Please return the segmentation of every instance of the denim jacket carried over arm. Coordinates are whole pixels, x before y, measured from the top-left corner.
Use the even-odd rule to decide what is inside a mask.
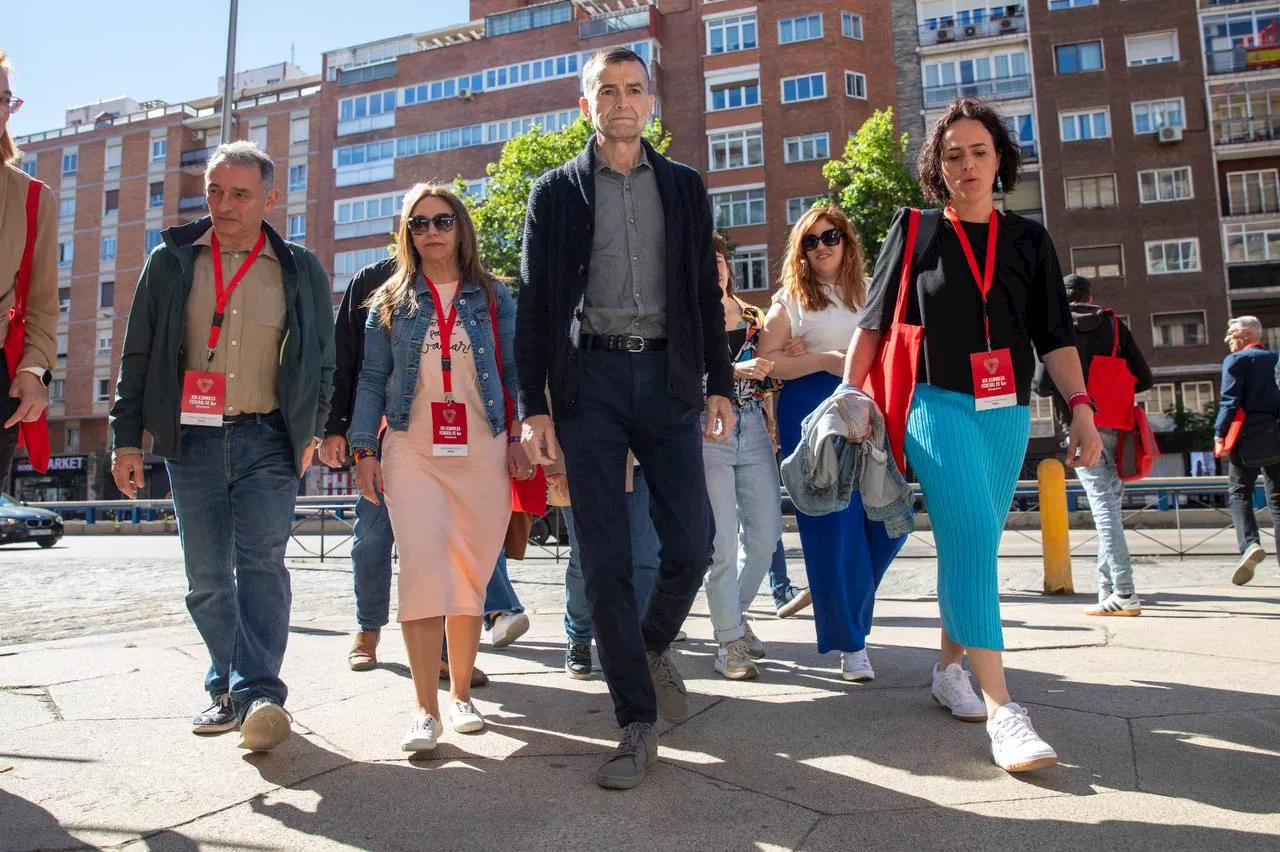
[[[380,423],[385,416],[388,428],[402,431],[408,428],[424,339],[435,310],[430,291],[419,279],[414,305],[397,307],[393,313],[391,329],[384,328],[375,312],[369,312],[364,342],[364,354],[348,440],[352,449],[363,448],[377,451]],[[514,353],[515,304],[508,288],[498,281],[492,285],[497,307],[498,340],[495,344],[489,301],[482,285],[464,282],[453,299],[459,321],[469,335],[476,364],[476,379],[493,436],[507,430],[506,399],[516,394],[516,373]],[[501,370],[498,364],[496,349],[501,351]]]

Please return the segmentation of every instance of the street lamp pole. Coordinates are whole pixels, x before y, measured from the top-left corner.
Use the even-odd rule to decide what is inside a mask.
[[[237,22],[238,0],[230,0],[226,66],[222,100],[221,143],[231,142],[233,97],[235,74],[235,57]]]

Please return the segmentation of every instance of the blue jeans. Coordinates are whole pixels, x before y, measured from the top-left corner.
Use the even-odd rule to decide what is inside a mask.
[[[1100,429],[1104,451],[1096,465],[1074,469],[1084,489],[1099,537],[1097,564],[1099,589],[1109,594],[1113,590],[1122,595],[1131,595],[1134,591],[1132,563],[1125,536],[1120,503],[1123,493],[1123,485],[1116,468],[1116,450],[1119,433],[1113,429]]]
[[[762,411],[757,407],[740,411],[732,434],[726,442],[703,440],[704,467],[715,527],[713,558],[706,577],[705,587],[716,641],[725,644],[741,639],[745,633],[744,614],[758,591],[779,544],[781,529],[779,472]]]
[[[632,575],[638,610],[643,612],[656,579],[660,560],[660,544],[649,513],[649,491],[641,470],[636,468],[633,491],[628,495],[627,508],[631,533]],[[575,644],[590,644],[593,639],[591,612],[587,597],[571,507],[562,508],[569,539],[570,550],[565,579],[565,596],[566,606],[564,622],[568,641]]]
[[[771,592],[776,604],[783,603],[783,595],[791,584],[787,570],[785,548],[780,535],[768,571],[768,575]]]
[[[212,659],[204,684],[212,696],[230,692],[233,707],[242,717],[251,702],[263,697],[283,706],[288,689],[278,676],[287,644],[291,604],[290,576],[283,562],[299,485],[290,437],[279,413],[221,427],[181,427],[181,455],[167,462],[188,583],[187,607]]]

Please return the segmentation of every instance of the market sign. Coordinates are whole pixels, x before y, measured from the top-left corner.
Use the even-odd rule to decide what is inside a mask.
[[[84,471],[87,456],[79,455],[75,456],[51,457],[48,470],[50,472]],[[17,473],[31,473],[36,472],[28,459],[22,459],[17,462]]]

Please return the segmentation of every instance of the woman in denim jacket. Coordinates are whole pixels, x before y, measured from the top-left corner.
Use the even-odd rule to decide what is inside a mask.
[[[444,187],[418,184],[407,192],[398,235],[395,273],[370,299],[363,362],[349,436],[361,494],[374,503],[385,497],[400,555],[398,610],[417,697],[417,712],[401,745],[406,752],[434,749],[442,725],[437,693],[442,639],[448,633],[452,727],[459,733],[479,731],[485,723],[469,697],[469,685],[481,635],[485,588],[504,540],[511,509],[510,477],[527,478],[534,473],[518,443],[520,424],[508,421],[506,399],[515,394],[513,347],[515,306],[507,287],[488,274],[480,262],[474,226],[462,202]],[[377,455],[379,426],[385,416],[387,428],[381,463]]]

